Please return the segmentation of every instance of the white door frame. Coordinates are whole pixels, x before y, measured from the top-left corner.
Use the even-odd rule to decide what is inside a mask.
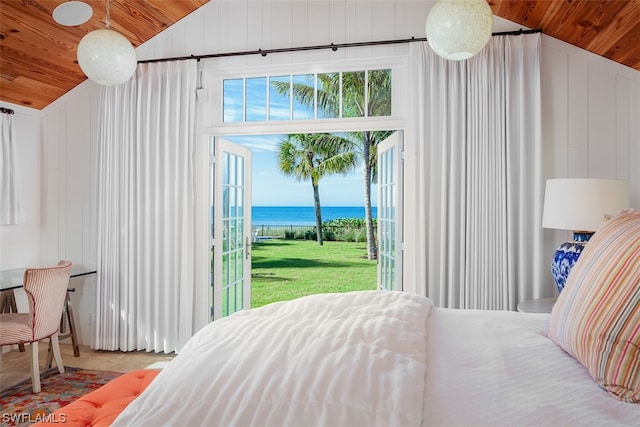
[[[407,84],[409,80],[408,69],[408,56],[397,56],[362,58],[350,60],[325,61],[321,63],[292,63],[264,66],[217,68],[217,61],[203,61],[201,68],[201,80],[203,88],[198,89],[199,133],[218,138],[228,136],[282,134],[306,132],[313,133],[322,132],[326,133],[368,130],[393,130],[402,131],[406,139],[410,133],[411,122],[408,102],[410,90]],[[393,77],[392,98],[392,116],[382,117],[328,119],[230,123],[222,122],[222,80],[228,78],[267,76],[374,69],[391,68]],[[400,263],[397,267],[402,273],[407,267]],[[410,290],[407,286],[403,283],[403,289]],[[408,170],[404,168],[405,175]],[[405,276],[401,275],[403,282]],[[409,208],[402,211],[407,212]]]
[[[403,252],[404,238],[403,215],[403,177],[404,173],[403,160],[404,153],[403,148],[403,131],[396,131],[378,145],[378,176],[379,180],[378,189],[378,246],[379,250],[378,257],[378,288],[386,290],[403,290]],[[390,234],[396,237],[390,245],[387,238]],[[382,164],[386,160],[390,161],[390,165]],[[392,155],[389,160],[386,155]]]
[[[212,302],[213,311],[212,315],[215,320],[239,310],[250,308],[251,300],[251,151],[247,148],[220,138],[215,138],[212,144],[212,205],[214,209],[211,247],[213,251]],[[230,168],[234,173],[228,174],[227,161],[235,163]],[[229,209],[226,216],[220,207]],[[241,306],[237,306],[237,299],[241,297]],[[241,289],[238,295],[238,285]],[[222,307],[226,301],[227,307]]]

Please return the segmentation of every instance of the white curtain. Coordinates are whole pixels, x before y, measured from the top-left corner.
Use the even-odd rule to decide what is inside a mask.
[[[440,307],[490,309],[515,309],[519,301],[541,295],[542,230],[540,224],[542,192],[540,101],[540,35],[494,36],[480,54],[468,61],[447,61],[436,55],[426,43],[412,43],[411,56],[414,87],[418,94],[414,106],[419,161],[417,207],[424,215],[420,224],[419,258],[425,260],[417,266],[416,277],[424,282],[424,293]]]
[[[0,225],[6,225],[19,224],[24,222],[24,213],[21,206],[21,196],[20,192],[17,144],[14,125],[14,114],[4,113],[0,113],[1,138],[0,141]]]
[[[127,84],[104,88],[99,130],[97,195],[98,199],[97,296],[94,348],[107,350],[173,352],[178,350],[208,320],[208,277],[206,268],[208,248],[199,246],[203,236],[206,243],[207,230],[199,225],[196,189],[200,178],[195,172],[195,94],[197,74],[196,60],[139,65],[135,76]]]

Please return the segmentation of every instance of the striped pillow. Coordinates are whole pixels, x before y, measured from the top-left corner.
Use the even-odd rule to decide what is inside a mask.
[[[571,272],[566,285],[552,311],[548,336],[585,366],[597,383],[617,399],[627,402],[640,402],[640,210],[626,209],[611,219],[591,238]]]

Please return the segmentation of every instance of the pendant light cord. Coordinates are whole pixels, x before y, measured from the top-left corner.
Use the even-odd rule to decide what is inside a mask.
[[[107,0],[106,3],[106,19],[105,21],[107,30],[109,27],[110,29],[110,0]]]

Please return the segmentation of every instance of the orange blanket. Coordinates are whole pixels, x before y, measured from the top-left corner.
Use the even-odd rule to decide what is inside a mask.
[[[75,426],[81,427],[90,426],[110,426],[124,408],[142,392],[159,373],[160,369],[144,369],[130,372],[118,377],[96,390],[87,394],[76,401],[60,409],[46,417],[47,422],[33,424],[39,426],[54,425],[58,426],[62,425],[66,427]]]

